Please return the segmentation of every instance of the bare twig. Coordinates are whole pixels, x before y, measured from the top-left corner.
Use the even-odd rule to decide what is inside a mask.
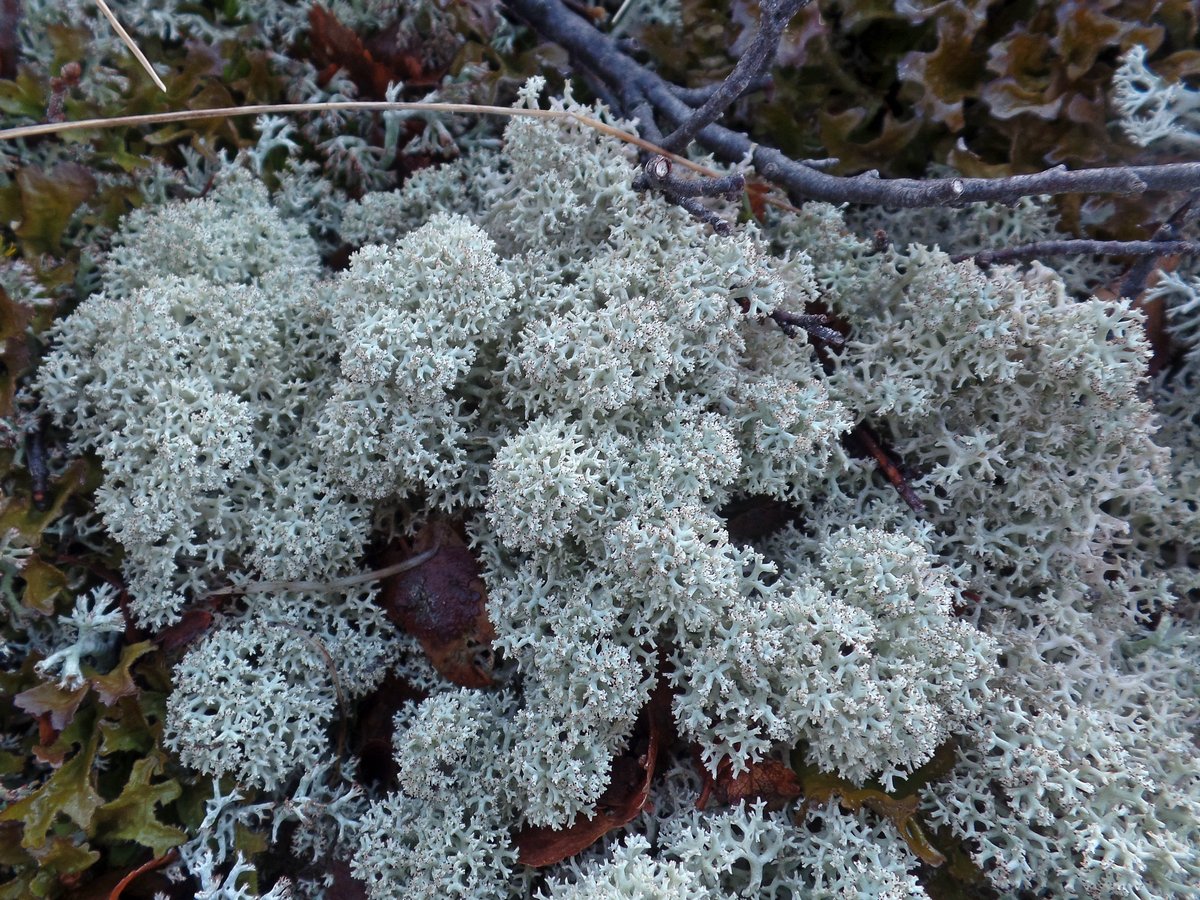
[[[328,581],[262,581],[245,583],[214,590],[205,595],[205,599],[225,595],[282,591],[301,591],[330,592],[378,580],[416,568],[433,558],[440,550],[440,544],[435,544],[432,548],[400,562],[382,568]]]
[[[739,174],[713,178],[684,179],[672,174],[670,159],[660,154],[655,154],[648,158],[641,173],[633,180],[633,187],[639,191],[651,187],[659,190],[665,198],[683,208],[700,221],[711,226],[719,234],[729,234],[733,225],[698,201],[702,197],[720,197],[730,201],[740,198],[745,189],[745,178]]]
[[[1200,243],[1180,240],[1162,241],[1149,240],[1133,241],[1076,239],[1038,241],[1013,247],[958,254],[950,258],[957,263],[972,258],[980,267],[1011,261],[1058,255],[1136,256],[1154,257],[1171,254],[1190,255],[1200,255]]]
[[[431,102],[353,101],[332,101],[328,102],[267,104],[184,110],[22,126],[0,130],[0,141],[51,135],[69,132],[181,122],[269,114],[295,114],[311,112],[346,111],[376,112],[399,111],[485,115],[573,121],[650,153],[668,157],[672,163],[712,179],[725,177],[705,166],[667,151],[658,144],[586,115],[572,111],[517,108],[471,104]],[[775,197],[767,196],[763,202],[785,211],[796,211],[795,207]],[[642,130],[653,136],[657,135],[649,105],[643,101],[647,118]]]
[[[643,172],[634,183],[634,188],[641,189],[648,184],[668,194],[677,197],[720,197],[732,201],[739,199],[745,189],[745,177],[739,174],[712,178],[684,179],[672,174],[671,160],[660,154],[655,154],[649,158],[643,167]]]
[[[693,88],[678,86],[671,86],[674,93],[686,103],[692,106],[700,106],[707,102],[720,87],[722,82],[701,87]],[[750,83],[743,92],[743,95],[763,90],[773,84],[770,75],[765,75]]]
[[[636,0],[623,0],[622,4],[613,15],[610,21],[610,26],[614,29],[618,24],[628,9]]]
[[[732,224],[717,213],[702,204],[694,197],[681,196],[667,194],[668,199],[688,212],[697,220],[713,228],[716,233],[722,235],[729,235],[732,231]]]
[[[651,152],[671,155],[674,162],[710,175],[712,170],[675,156],[657,145],[594,118],[567,111],[517,108],[458,103],[369,101],[332,101],[328,102],[266,104],[181,110],[158,113],[97,118],[67,122],[22,126],[0,130],[0,141],[57,134],[74,131],[162,124],[166,123],[270,114],[293,114],[309,112],[351,111],[374,112],[405,111],[429,113],[469,114],[552,119],[573,119],[591,128]]]
[[[149,61],[113,13],[104,0],[96,0],[97,6],[105,16],[121,39],[150,76],[158,88],[165,93],[167,89]]]
[[[631,111],[640,131],[650,140],[656,142],[661,141],[662,137],[654,117],[652,109],[647,101],[642,99],[631,107]]]
[[[1180,228],[1194,213],[1194,208],[1200,197],[1200,192],[1195,192],[1165,221],[1160,225],[1150,240],[1161,245],[1177,240]],[[1159,261],[1159,254],[1148,255],[1136,263],[1121,281],[1120,294],[1124,297],[1137,297],[1144,291],[1151,273],[1157,268]]]
[[[108,896],[108,900],[120,900],[125,888],[144,873],[167,865],[175,861],[179,855],[177,849],[171,849],[161,856],[150,860],[129,872],[113,887]]]
[[[798,163],[820,171],[824,171],[832,169],[839,165],[841,160],[836,157],[828,157],[820,159],[809,159],[799,160]]]
[[[584,67],[580,67],[577,71],[598,99],[610,109],[619,109],[622,105],[604,81]]]
[[[899,469],[888,456],[865,423],[860,423],[851,433],[863,446],[872,457],[901,497],[914,512],[921,514],[925,512],[925,506]]]
[[[848,177],[830,175],[790,158],[777,149],[754,144],[747,135],[710,123],[696,134],[698,141],[722,159],[735,163],[750,155],[757,171],[764,178],[784,187],[796,202],[815,200],[837,203],[847,202],[901,208],[935,207],[987,201],[1012,202],[1029,195],[1077,193],[1100,194],[1200,190],[1200,163],[1179,163],[1145,166],[1121,166],[1070,171],[1061,166],[1039,173],[998,178],[883,179],[871,174]],[[696,111],[679,97],[674,86],[624,53],[616,42],[567,10],[556,0],[504,0],[506,7],[548,39],[563,46],[571,57],[621,91],[635,86],[658,114],[678,127],[691,120]]]
[[[797,329],[803,329],[812,337],[825,343],[837,346],[845,345],[845,335],[833,328],[828,326],[829,317],[823,314],[799,314],[777,309],[768,316],[790,337],[794,337]]]
[[[470,104],[429,102],[355,101],[334,101],[310,103],[265,104],[185,110],[23,126],[0,130],[0,141],[79,131],[269,114],[296,114],[309,112],[348,111],[374,112],[403,111],[486,115],[573,121],[616,139],[635,146],[649,154],[656,154],[710,179],[719,180],[726,177],[709,168],[667,151],[652,140],[639,137],[593,117],[570,111],[517,108]],[[643,100],[635,112],[645,117],[641,129],[653,138],[659,136],[648,102]],[[796,211],[795,207],[777,197],[765,196],[763,202],[785,211]]]
[[[811,0],[761,0],[759,28],[747,50],[738,61],[733,70],[705,101],[702,106],[680,123],[676,129],[663,140],[663,146],[675,152],[682,152],[703,128],[720,117],[731,104],[769,71],[775,59],[780,36],[793,16]]]

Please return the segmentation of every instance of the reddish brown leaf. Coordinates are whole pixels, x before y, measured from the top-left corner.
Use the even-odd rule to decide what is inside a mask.
[[[628,750],[614,760],[609,787],[598,800],[596,814],[590,818],[579,816],[571,825],[559,830],[543,827],[527,827],[514,836],[519,861],[526,865],[539,868],[557,863],[587,848],[609,831],[624,826],[647,807],[651,782],[659,756],[669,741],[671,731],[670,692],[664,681],[660,682],[640,714]]]
[[[1152,299],[1147,299],[1148,289],[1133,299],[1133,306],[1142,311],[1146,318],[1144,325],[1146,335],[1152,349],[1152,356],[1148,366],[1149,374],[1156,375],[1165,366],[1169,364],[1173,353],[1173,343],[1166,326],[1165,304],[1161,295]],[[1178,266],[1181,259],[1177,256],[1166,256],[1158,259],[1155,270],[1147,281],[1147,287],[1154,287],[1163,272],[1173,272]],[[1116,301],[1121,293],[1121,280],[1096,290],[1096,296],[1101,300]]]
[[[51,713],[41,713],[37,718],[38,734],[38,744],[34,749],[34,753],[41,761],[56,766],[61,765],[66,751],[56,752],[51,748],[56,742],[59,732],[53,726]]]
[[[213,613],[205,609],[190,609],[183,614],[179,622],[162,629],[154,639],[158,646],[163,650],[169,652],[188,645],[194,641],[208,630],[214,619]]]
[[[701,794],[696,805],[699,810],[705,809],[710,799],[721,805],[732,805],[744,801],[761,799],[765,800],[769,809],[778,809],[788,802],[801,796],[802,790],[797,774],[788,766],[778,760],[766,759],[749,765],[748,769],[737,775],[733,774],[730,762],[727,757],[719,765],[715,780],[703,765],[698,765],[703,785]]]
[[[380,601],[389,618],[420,641],[422,648],[437,671],[453,683],[468,687],[486,687],[492,685],[492,662],[491,645],[496,635],[486,612],[486,591],[477,562],[453,523],[443,518],[434,518],[420,531],[409,550],[397,544],[390,548],[383,562],[387,565],[437,547],[437,554],[422,565],[385,580]]]
[[[48,715],[50,724],[54,730],[60,732],[70,723],[89,689],[87,683],[73,691],[60,687],[55,683],[44,683],[17,694],[14,699],[14,705],[33,716]]]
[[[746,186],[746,194],[751,213],[758,222],[764,222],[766,218],[766,201],[771,189],[769,185],[755,181],[747,181]]]
[[[134,682],[131,667],[138,659],[155,649],[151,642],[144,641],[136,644],[126,645],[122,648],[119,661],[108,674],[90,676],[88,680],[103,704],[110,707],[122,697],[138,694],[138,688]]]
[[[385,96],[389,82],[393,80],[405,80],[401,77],[394,77],[392,72],[373,57],[357,34],[319,4],[314,4],[309,11],[310,37],[314,59],[319,67],[331,74],[339,68],[343,69],[366,96],[381,99]],[[413,75],[419,74],[419,67]]]
[[[434,89],[441,83],[441,73],[427,72],[424,67],[420,43],[413,40],[411,35],[403,34],[398,21],[390,24],[380,31],[364,39],[364,46],[373,58],[390,73],[393,80],[404,82],[406,88]]]

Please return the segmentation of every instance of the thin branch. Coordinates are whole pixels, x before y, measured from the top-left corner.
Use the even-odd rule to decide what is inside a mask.
[[[825,171],[836,167],[842,161],[837,157],[827,157],[819,159],[806,159],[797,161],[800,164],[821,171]]]
[[[433,558],[440,550],[440,542],[428,550],[397,563],[378,569],[327,581],[262,581],[239,584],[211,591],[205,595],[203,599],[236,594],[290,591],[332,592],[378,580],[416,568]]]
[[[882,448],[865,423],[861,423],[852,430],[851,434],[858,439],[880,468],[903,500],[914,512],[921,514],[925,512],[925,505],[904,476]]]
[[[699,202],[700,197],[723,198],[731,202],[738,200],[745,191],[745,177],[737,174],[714,178],[684,179],[672,174],[671,159],[656,153],[647,159],[640,174],[633,181],[633,188],[640,191],[649,188],[655,188],[669,201],[683,208],[698,220],[710,226],[720,235],[731,233],[732,225],[722,217]]]
[[[49,509],[49,474],[44,443],[43,431],[44,423],[39,420],[33,429],[27,433],[25,441],[26,461],[31,480],[31,499],[36,510],[43,511]]]
[[[724,177],[718,172],[679,155],[671,153],[652,141],[642,138],[590,116],[566,110],[549,110],[438,102],[332,101],[328,102],[266,104],[173,111],[21,126],[0,130],[0,141],[59,134],[69,132],[268,114],[294,114],[310,112],[343,111],[383,112],[394,111],[487,115],[573,121],[649,153],[668,157],[674,165],[682,166],[708,178],[717,179]],[[780,199],[768,196],[764,202],[785,211],[796,211],[795,207]],[[648,120],[643,130],[656,134],[648,102],[643,101]]]
[[[1200,197],[1200,192],[1194,192],[1188,198],[1168,219],[1161,224],[1149,240],[1161,244],[1176,240],[1183,225],[1194,213],[1194,208]],[[1122,280],[1120,288],[1121,297],[1137,297],[1144,291],[1151,273],[1157,268],[1159,260],[1158,255],[1148,255],[1133,266]]]
[[[732,224],[717,213],[702,204],[694,197],[666,194],[667,199],[676,204],[692,215],[696,220],[713,228],[716,233],[723,236],[732,233]]]
[[[665,150],[657,145],[589,116],[561,110],[544,110],[442,102],[333,101],[329,102],[266,104],[169,111],[157,113],[97,118],[67,122],[22,126],[0,130],[0,141],[86,130],[161,124],[175,122],[271,114],[293,114],[307,112],[352,111],[378,112],[401,111],[485,115],[550,119],[572,119],[598,131],[651,152],[667,154]],[[703,173],[712,171],[669,153],[677,163]]]
[[[701,87],[691,88],[679,86],[672,86],[673,92],[686,103],[692,106],[700,106],[709,100],[720,87],[722,82]],[[768,75],[764,75],[749,85],[742,94],[746,94],[764,90],[772,84],[773,79]]]
[[[663,147],[679,153],[692,141],[702,128],[719,118],[731,104],[769,71],[774,62],[780,38],[789,21],[799,10],[808,4],[811,0],[761,0],[759,28],[749,47],[739,60],[732,71],[703,104],[663,140]]]
[[[104,0],[96,0],[97,6],[109,21],[120,38],[124,42],[158,87],[165,93],[167,89],[149,61],[113,13]]]
[[[823,314],[799,314],[777,309],[768,316],[790,337],[794,337],[798,329],[803,329],[814,338],[828,344],[838,346],[845,345],[845,335],[833,328],[828,326],[829,317]]]
[[[577,71],[589,88],[602,103],[612,110],[621,109],[621,104],[609,86],[603,79],[585,67],[578,67]]]
[[[631,111],[640,131],[651,141],[659,142],[662,138],[648,101],[642,99],[631,107]],[[671,159],[679,159],[672,156]]]
[[[136,879],[145,873],[169,864],[175,861],[179,854],[177,849],[171,849],[161,856],[150,860],[130,871],[115,885],[108,895],[108,900],[120,900],[125,889]]]
[[[1165,241],[1143,240],[1127,241],[1113,240],[1065,239],[1039,241],[1008,248],[957,254],[951,257],[952,262],[959,262],[969,259],[984,267],[994,264],[1046,256],[1069,255],[1122,256],[1200,255],[1200,243],[1180,240]]]
[[[640,190],[648,184],[668,194],[678,197],[721,197],[732,202],[740,198],[745,189],[745,177],[739,174],[729,175],[716,178],[683,179],[673,174],[670,159],[660,154],[656,154],[648,159],[643,168],[643,172],[634,183],[634,187]]]
[[[615,29],[627,10],[637,0],[623,0],[622,4],[613,15],[610,21],[610,27]]]
[[[1073,193],[1102,194],[1128,194],[1149,191],[1179,191],[1200,189],[1200,163],[1179,163],[1150,166],[1127,166],[1069,171],[1061,166],[1039,173],[998,178],[883,179],[869,174],[850,177],[829,175],[790,158],[777,149],[756,145],[747,135],[710,123],[697,134],[698,141],[719,157],[730,162],[741,162],[749,153],[757,171],[764,178],[785,188],[796,202],[815,200],[837,203],[848,202],[897,208],[937,207],[977,202],[1012,202],[1026,196]],[[687,123],[696,111],[676,95],[674,86],[624,53],[613,40],[567,10],[555,0],[504,0],[506,7],[548,39],[563,46],[572,58],[580,60],[611,84],[636,84],[658,113],[677,126]]]

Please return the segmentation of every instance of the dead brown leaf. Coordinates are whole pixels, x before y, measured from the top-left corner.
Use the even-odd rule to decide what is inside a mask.
[[[74,689],[69,689],[52,682],[40,684],[16,695],[13,700],[15,706],[32,716],[37,717],[45,716],[49,726],[55,732],[61,732],[73,719],[89,689],[86,683]]]
[[[185,611],[178,622],[164,628],[153,639],[160,649],[169,652],[188,646],[208,631],[214,620],[214,613],[207,609],[196,608]]]
[[[748,769],[737,775],[733,775],[731,763],[727,757],[719,764],[716,778],[712,777],[704,766],[698,765],[703,785],[701,794],[696,803],[697,809],[704,810],[711,799],[720,805],[731,805],[759,799],[765,800],[768,809],[780,809],[788,802],[801,796],[802,790],[797,774],[788,766],[778,760],[766,759],[749,765]]]
[[[413,58],[391,60],[392,66],[385,65],[374,56],[355,32],[337,19],[335,15],[319,4],[314,4],[309,11],[310,37],[314,59],[327,79],[339,68],[344,69],[367,98],[384,99],[390,81],[411,81],[421,75],[420,63]],[[398,66],[401,71],[393,71]]]
[[[440,517],[431,520],[417,535],[411,547],[398,543],[390,547],[382,562],[387,565],[438,547],[437,553],[422,565],[384,580],[380,603],[391,620],[417,638],[434,668],[451,682],[467,687],[479,688],[492,685],[492,643],[495,631],[487,616],[485,586],[482,580],[478,563],[462,538],[457,524]]]
[[[352,29],[338,21],[337,17],[320,4],[313,4],[308,13],[308,34],[312,43],[312,54],[327,80],[340,68],[344,68],[356,85],[368,96],[382,98],[386,93],[393,74],[384,66],[379,64]]]

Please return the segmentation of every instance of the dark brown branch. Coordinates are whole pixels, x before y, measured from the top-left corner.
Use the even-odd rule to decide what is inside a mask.
[[[972,258],[980,267],[1012,261],[1059,255],[1134,256],[1145,256],[1154,257],[1171,254],[1188,255],[1200,255],[1200,243],[1180,240],[1162,241],[1149,240],[1135,241],[1076,239],[1038,241],[1014,247],[959,254],[950,257],[956,263]]]
[[[719,84],[707,100],[663,140],[662,147],[673,152],[682,152],[703,128],[720,117],[731,104],[769,71],[774,62],[780,38],[789,21],[799,10],[808,4],[811,0],[761,0],[759,28],[749,47],[723,82]]]
[[[739,162],[750,152],[757,172],[764,178],[785,188],[796,203],[808,200],[912,208],[958,205],[973,202],[1012,202],[1026,196],[1073,193],[1100,194],[1129,194],[1147,191],[1179,191],[1200,189],[1200,163],[1180,163],[1146,166],[1121,166],[1070,171],[1061,166],[1038,173],[998,178],[883,179],[873,175],[833,176],[790,158],[777,149],[753,144],[748,136],[711,123],[695,135],[701,144],[726,161]],[[562,45],[576,63],[585,65],[611,85],[636,89],[662,118],[677,128],[690,121],[697,112],[677,95],[675,87],[622,52],[613,40],[567,10],[556,0],[503,0],[507,8],[549,40]]]
[[[806,159],[798,161],[799,164],[812,168],[819,171],[825,171],[834,168],[840,163],[840,159],[836,157],[828,157],[820,159]]]
[[[796,314],[777,309],[768,316],[790,337],[794,337],[798,329],[803,329],[812,337],[825,343],[837,346],[845,345],[845,337],[842,333],[828,326],[829,317],[822,314]]]
[[[638,131],[648,140],[658,143],[662,137],[654,118],[652,109],[647,100],[641,99],[631,109],[633,116],[638,122]]]
[[[1161,224],[1150,240],[1159,244],[1163,244],[1177,240],[1181,229],[1185,222],[1196,213],[1194,208],[1200,197],[1200,192],[1195,192],[1165,221]],[[1120,292],[1121,297],[1137,297],[1145,290],[1151,273],[1158,267],[1160,257],[1156,254],[1147,256],[1136,263],[1121,281]]]
[[[598,75],[585,67],[578,67],[576,70],[583,80],[598,99],[612,110],[619,110],[622,105],[610,88]]]
[[[913,511],[919,514],[925,513],[925,505],[904,476],[882,448],[865,423],[859,423],[851,433],[875,460],[878,465],[900,496]]]
[[[781,184],[797,199],[860,203],[898,208],[949,206],[975,202],[1013,202],[1023,197],[1047,194],[1085,193],[1090,194],[1129,194],[1147,191],[1180,191],[1200,188],[1200,163],[1181,163],[1145,166],[1120,166],[1069,171],[1061,166],[1040,173],[997,178],[885,179],[864,176],[842,177],[829,175],[799,164],[772,148],[758,148],[753,157],[756,168],[763,177]],[[745,149],[750,149],[749,139],[745,139]]]
[[[697,220],[712,227],[717,234],[726,235],[732,233],[732,224],[717,213],[702,204],[695,197],[691,197],[667,194],[667,199],[676,204],[688,212]]]

